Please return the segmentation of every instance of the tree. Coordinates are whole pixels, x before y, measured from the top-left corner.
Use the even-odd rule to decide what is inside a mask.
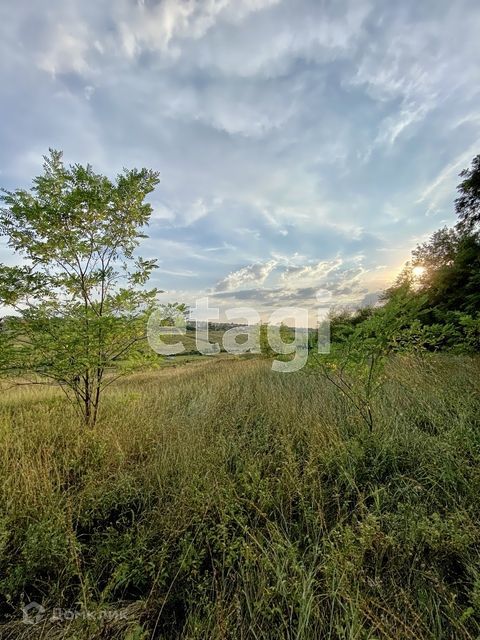
[[[30,190],[2,191],[0,214],[0,234],[8,239],[8,246],[26,261],[23,267],[0,266],[0,302],[15,309],[18,316],[6,319],[1,330],[2,352],[0,370],[25,384],[56,383],[78,405],[86,425],[95,426],[103,390],[121,375],[144,361],[148,352],[144,345],[146,315],[154,303],[158,291],[143,288],[156,265],[154,260],[145,260],[134,255],[152,211],[145,199],[159,183],[158,173],[150,170],[124,170],[114,181],[93,171],[92,166],[64,165],[61,151],[50,150],[50,155],[44,157],[43,174],[35,178]]]
[[[369,429],[373,431],[375,419],[373,405],[374,398],[381,388],[385,379],[383,373],[386,362],[390,354],[405,349],[406,344],[406,332],[415,322],[423,301],[421,297],[412,295],[407,268],[400,274],[397,284],[386,293],[386,304],[379,308],[367,308],[351,312],[347,310],[338,311],[330,317],[333,324],[331,332],[333,342],[330,354],[326,356],[311,353],[311,362],[317,367],[313,370],[318,372],[338,389],[355,410]]]
[[[459,241],[456,254],[451,264],[440,266],[437,270],[433,271],[426,291],[428,298],[429,305],[443,311],[460,311],[472,314],[480,313],[480,238],[478,234],[470,233],[465,233]]]
[[[428,279],[429,272],[434,271],[442,267],[449,267],[454,261],[458,250],[461,234],[453,228],[444,227],[434,232],[428,241],[417,246],[412,253],[412,265],[425,268],[425,279]]]
[[[464,230],[471,230],[480,224],[480,154],[473,158],[471,168],[463,170],[459,176],[465,179],[458,185],[457,190],[460,194],[455,203],[456,212],[460,219],[460,221],[457,226]]]
[[[277,353],[270,343],[269,335],[268,323],[261,323],[259,327],[259,332],[260,352],[264,357],[273,358]],[[291,328],[287,326],[284,322],[282,322],[279,329],[279,336],[281,341],[286,344],[291,343],[294,339],[294,334]]]

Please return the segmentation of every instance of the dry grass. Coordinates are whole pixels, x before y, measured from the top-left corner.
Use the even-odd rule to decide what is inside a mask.
[[[441,357],[422,361],[398,358],[388,366],[386,382],[374,405],[375,429],[370,433],[353,407],[327,382],[314,373],[274,374],[263,360],[211,360],[204,364],[133,376],[110,389],[97,430],[87,432],[57,389],[26,387],[6,392],[0,402],[0,585],[3,615],[9,622],[0,628],[0,637],[84,638],[297,638],[476,638],[480,632],[479,490],[480,484],[479,362],[473,359]],[[106,624],[92,620],[24,626],[18,619],[22,600],[86,611],[121,609],[126,615]]]

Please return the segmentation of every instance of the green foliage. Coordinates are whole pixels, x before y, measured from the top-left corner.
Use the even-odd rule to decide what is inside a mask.
[[[408,263],[397,279],[396,283],[385,292],[382,306],[377,309],[353,313],[341,312],[332,318],[332,338],[337,345],[345,347],[364,341],[364,345],[355,345],[357,351],[366,351],[378,348],[386,353],[403,351],[420,352],[447,350],[458,352],[475,352],[479,350],[478,327],[480,316],[480,234],[472,231],[443,228],[433,234],[429,241],[418,246],[412,253],[412,262]]]
[[[476,234],[460,234],[456,231],[444,229],[434,234],[429,242],[419,246],[413,253],[413,263],[407,266],[394,286],[385,293],[385,306],[375,313],[385,321],[387,330],[391,333],[397,349],[434,351],[439,350],[450,350],[458,352],[476,352],[479,347],[477,334],[480,315],[480,236]],[[421,266],[424,270],[420,276],[414,277],[414,266]]]
[[[285,358],[285,357],[281,355],[279,356],[270,344],[268,333],[268,323],[261,323],[259,330],[260,352],[265,357],[271,358],[276,357],[281,360]],[[280,339],[283,343],[287,344],[293,341],[294,338],[292,329],[282,322],[279,329],[279,333]],[[287,355],[286,359],[288,359]]]
[[[151,215],[151,207],[144,199],[158,184],[158,174],[148,170],[126,170],[114,181],[94,172],[90,166],[64,166],[61,152],[51,150],[45,161],[43,174],[34,179],[31,190],[3,191],[0,215],[0,233],[7,238],[9,247],[28,263],[23,267],[0,267],[0,302],[14,308],[19,315],[5,320],[1,331],[2,351],[0,366],[5,374],[20,377],[25,382],[51,381],[61,385],[65,392],[74,399],[81,410],[86,424],[95,425],[102,391],[120,373],[144,362],[147,353],[142,345],[145,335],[145,318],[155,299],[156,291],[143,288],[155,266],[155,261],[142,259],[134,254]]]
[[[263,322],[260,326],[259,338],[260,342],[260,348],[261,354],[265,357],[273,357],[274,353],[269,343],[268,338],[268,325]]]
[[[375,353],[380,359],[392,352],[406,352],[421,353],[445,350],[461,353],[479,351],[478,326],[480,319],[480,234],[476,228],[480,219],[480,156],[475,156],[471,169],[463,171],[460,175],[464,179],[458,188],[460,195],[456,202],[456,210],[461,222],[454,228],[443,228],[435,232],[428,241],[417,246],[412,253],[412,261],[406,265],[393,286],[386,290],[383,297],[383,305],[375,309],[362,309],[353,313],[344,310],[334,314],[330,317],[334,356],[339,361],[346,360],[351,363],[371,360]]]
[[[445,256],[437,255],[437,247],[438,237],[435,233],[429,244],[425,244],[414,252],[414,263],[424,267],[425,271],[419,282],[419,290],[427,295],[427,303],[430,308],[443,312],[450,310],[473,314],[480,311],[480,235],[471,233],[460,235],[456,233],[454,249]]]
[[[159,316],[163,319],[159,320],[160,326],[169,326],[174,327],[179,325],[177,324],[186,324],[189,310],[187,305],[183,303],[165,303],[157,306],[157,311],[159,312]]]
[[[459,217],[459,227],[462,229],[471,230],[480,224],[480,155],[477,155],[472,161],[472,165],[470,169],[463,170],[460,175],[464,179],[460,184],[457,189],[460,195],[455,202],[456,213]]]
[[[376,425],[372,432],[336,387],[304,372],[283,376],[272,373],[268,362],[257,360],[222,362],[156,374],[139,373],[110,388],[104,396],[105,428],[80,433],[71,409],[55,389],[30,387],[9,390],[0,406],[0,499],[4,507],[0,538],[0,612],[17,620],[17,626],[0,627],[0,637],[21,637],[25,626],[17,617],[22,597],[52,607],[124,610],[129,618],[97,627],[53,625],[41,629],[45,638],[100,638],[259,638],[310,638],[473,639],[480,634],[480,512],[477,501],[480,488],[480,374],[478,358],[433,354],[423,357],[397,355],[389,358],[383,370],[382,392],[370,397]]]

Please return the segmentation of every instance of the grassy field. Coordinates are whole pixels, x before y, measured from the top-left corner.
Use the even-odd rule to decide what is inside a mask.
[[[420,360],[397,357],[388,364],[385,382],[373,405],[375,421],[372,432],[342,395],[315,371],[284,375],[270,372],[268,360],[214,359],[135,375],[110,388],[97,429],[88,432],[58,390],[36,386],[7,391],[0,400],[0,556],[1,638],[223,639],[379,639],[477,638],[480,633],[480,360],[448,356]],[[24,625],[20,607],[31,600],[40,603],[48,610],[37,625]],[[56,606],[92,614],[72,620],[51,621],[51,612]]]
[[[185,350],[183,355],[186,356],[194,354],[198,355],[197,344],[197,339],[195,330],[191,328],[187,328],[184,335],[162,336],[162,341],[166,344],[174,344],[179,343],[183,344]],[[208,349],[208,343],[217,344],[223,350],[223,341],[224,331],[212,329],[210,328],[208,332],[208,341],[202,340],[199,335],[198,341],[202,348],[203,349]],[[242,342],[240,338],[238,342]]]

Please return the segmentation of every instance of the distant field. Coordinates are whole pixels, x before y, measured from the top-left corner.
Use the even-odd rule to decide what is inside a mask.
[[[195,331],[189,328],[187,330],[185,335],[163,336],[162,339],[166,344],[174,344],[179,342],[183,344],[186,351],[180,355],[186,355],[199,354]],[[210,330],[208,336],[208,342],[200,339],[199,337],[198,341],[202,348],[207,347],[208,343],[214,344],[214,343],[218,344],[221,350],[223,350],[223,339],[224,331],[216,330]],[[176,358],[180,356],[173,356]]]
[[[0,399],[0,598],[4,624],[0,626],[0,638],[163,639],[252,638],[270,640],[278,638],[400,639],[477,638],[480,632],[480,360],[466,357],[398,358],[389,363],[383,388],[373,404],[375,424],[371,433],[352,405],[315,371],[286,375],[271,373],[269,361],[223,356],[197,359],[185,366],[134,375],[109,389],[97,429],[88,432],[59,390],[34,386],[10,390]],[[37,626],[21,623],[21,603],[39,601],[48,610]],[[49,620],[53,607],[95,612],[96,618],[57,622]],[[117,612],[117,618],[100,620],[101,611]]]
[[[203,361],[207,362],[213,359],[225,359],[229,360],[237,358],[236,356],[228,353],[223,349],[223,338],[225,331],[221,330],[209,330],[208,337],[208,342],[196,336],[195,330],[188,328],[185,335],[166,336],[162,336],[162,340],[167,344],[174,344],[179,342],[183,344],[185,351],[175,355],[166,356],[161,362],[161,367],[177,367],[192,363],[198,364]],[[208,343],[213,344],[218,344],[220,348],[220,352],[216,354],[204,355],[198,351],[199,345],[202,350],[208,351]],[[242,359],[248,359],[255,356],[252,354],[242,354]],[[242,338],[241,335],[238,339],[238,343],[241,344]]]

